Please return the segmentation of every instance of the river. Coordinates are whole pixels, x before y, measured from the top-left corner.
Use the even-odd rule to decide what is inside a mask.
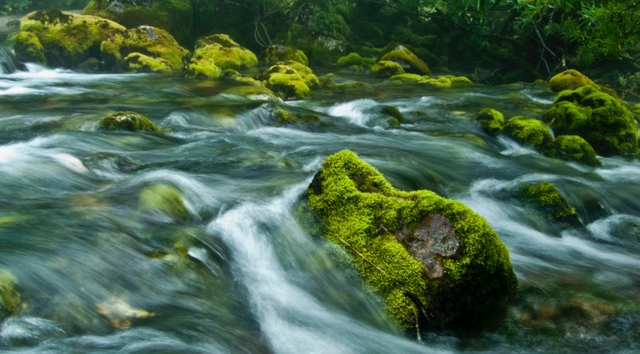
[[[458,89],[437,90],[370,82],[370,90],[321,95],[309,100],[282,102],[261,97],[245,98],[223,93],[231,83],[187,80],[147,74],[87,74],[28,65],[26,70],[0,76],[0,268],[15,275],[23,304],[19,315],[6,317],[0,326],[0,352],[23,353],[467,353],[640,353],[640,161],[632,158],[599,158],[603,166],[589,167],[548,158],[507,138],[487,136],[473,119],[483,107],[497,108],[507,115],[540,115],[555,98],[546,87],[524,84],[495,87],[476,85]],[[503,320],[486,330],[470,333],[428,333],[419,340],[401,332],[384,313],[381,300],[361,285],[354,271],[335,262],[336,248],[311,232],[298,210],[299,201],[326,156],[347,148],[378,169],[397,188],[405,190],[427,189],[463,202],[487,219],[508,247],[520,284],[520,293]],[[553,224],[505,195],[504,191],[521,182],[552,182],[578,212],[584,227],[568,228]],[[120,110],[138,111],[166,129],[162,134],[98,130],[101,117]],[[178,191],[187,215],[177,215],[145,202],[156,190]],[[316,123],[279,126],[272,111],[279,107],[319,117]],[[392,126],[378,108],[384,104],[398,108],[406,118],[399,127]],[[348,76],[344,80],[369,78]]]

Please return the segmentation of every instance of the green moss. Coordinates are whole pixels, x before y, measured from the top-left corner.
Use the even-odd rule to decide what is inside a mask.
[[[7,316],[16,315],[19,313],[22,307],[21,294],[16,290],[17,282],[17,278],[10,272],[0,268],[0,320]]]
[[[136,131],[155,132],[159,132],[160,128],[154,124],[146,117],[136,112],[124,111],[126,112],[118,112],[110,115],[102,119],[100,126],[101,129],[108,130],[125,130]]]
[[[504,129],[505,121],[502,113],[496,110],[489,108],[485,108],[481,110],[476,119],[479,123],[482,129],[486,132],[493,135],[500,132]]]
[[[524,199],[525,203],[544,215],[548,220],[568,224],[574,226],[581,225],[575,209],[571,207],[553,184],[545,182],[534,184],[524,184],[519,187],[521,197]]]
[[[179,190],[171,185],[163,184],[155,184],[146,187],[141,191],[138,198],[141,208],[170,217],[173,221],[184,221],[189,219],[190,215]]]
[[[542,121],[535,119],[522,116],[518,116],[510,119],[504,127],[504,133],[520,143],[524,145],[528,145],[537,149],[541,149],[551,142],[553,138],[549,129]]]
[[[22,62],[34,62],[46,66],[48,63],[45,54],[45,50],[35,33],[31,32],[22,31],[15,34],[11,39],[14,44],[14,48],[17,59]]]
[[[559,92],[565,90],[574,90],[581,87],[588,85],[596,85],[593,81],[578,71],[576,70],[570,69],[562,72],[552,77],[549,82],[549,86],[553,92]]]
[[[217,67],[223,70],[228,69],[238,70],[253,67],[258,64],[258,60],[255,54],[249,50],[241,46],[231,39],[228,35],[222,34],[217,34],[199,39],[196,44],[193,57],[191,60],[189,71],[193,68],[211,67],[212,62]],[[202,73],[212,71],[202,71]],[[207,76],[211,78],[216,76]]]
[[[547,156],[554,158],[570,161],[573,161],[592,166],[597,166],[601,165],[600,161],[597,159],[595,150],[593,148],[587,141],[580,137],[575,135],[561,135],[543,149],[543,153]]]
[[[427,75],[422,75],[407,73],[403,74],[395,75],[390,78],[391,82],[400,83],[418,84],[437,89],[447,89],[456,86],[462,86],[471,84],[471,81],[465,77],[459,77],[448,75],[441,76],[433,78]]]
[[[309,114],[305,114],[297,113],[287,109],[283,108],[278,108],[273,111],[273,113],[276,119],[276,125],[280,126],[287,125],[313,124],[317,124],[319,122],[319,118],[315,115]]]
[[[351,52],[348,55],[340,57],[335,64],[339,67],[350,68],[356,71],[363,71],[368,70],[374,65],[374,60],[369,58],[364,58],[358,53]]]
[[[394,189],[378,171],[358,158],[353,152],[343,151],[327,158],[308,190],[309,205],[324,225],[325,236],[348,252],[354,265],[370,288],[383,296],[389,312],[402,328],[409,329],[415,325],[415,306],[404,293],[412,293],[424,304],[431,318],[430,327],[472,326],[496,309],[502,307],[515,293],[517,282],[510,263],[507,249],[484,219],[459,202],[445,199],[430,191],[405,192]]]
[[[100,49],[102,57],[107,67],[113,69],[126,68],[125,59],[130,53],[138,53],[149,58],[160,59],[155,62],[162,62],[169,66],[171,70],[174,74],[182,74],[190,55],[189,51],[181,47],[171,35],[166,31],[162,29],[148,26],[141,26],[112,36],[102,42]]]
[[[593,86],[584,86],[575,90],[562,91],[557,97],[552,107],[544,115],[544,120],[549,123],[557,135],[577,135],[585,139],[594,149],[599,154],[605,156],[631,154],[638,152],[638,127],[633,115],[621,100],[604,92]]]
[[[222,70],[218,67],[213,59],[200,56],[199,53],[194,53],[194,55],[191,59],[187,69],[187,74],[185,75],[189,78],[199,79],[212,78],[219,78],[222,74]]]
[[[398,108],[391,106],[385,105],[381,107],[381,113],[382,113],[391,117],[396,120],[398,124],[404,122],[405,118],[403,114],[398,110]]]
[[[60,67],[74,68],[92,57],[98,57],[101,42],[110,36],[124,32],[125,28],[115,22],[94,16],[80,15],[57,11],[36,11],[25,16],[21,21],[21,31],[32,33],[33,35],[18,35],[27,52],[21,50],[22,54],[32,57],[42,63],[46,63],[51,66]],[[39,48],[33,36],[34,34],[43,49]],[[40,51],[44,54],[46,60],[42,59]]]
[[[130,53],[124,60],[125,67],[130,71],[135,72],[151,72],[171,74],[173,70],[170,63],[163,58],[153,58],[140,53]]]
[[[379,77],[390,77],[398,75],[405,74],[405,70],[403,69],[401,65],[393,61],[383,60],[373,65],[371,69],[372,74]]]
[[[275,65],[266,70],[262,77],[265,86],[270,89],[279,96],[283,98],[292,98],[296,99],[305,98],[311,94],[311,90],[319,87],[320,83],[318,79],[308,67],[296,62],[286,62],[286,63]]]
[[[401,65],[406,72],[411,73],[423,75],[429,75],[432,73],[426,63],[419,58],[412,52],[404,46],[397,46],[392,50],[381,57],[380,61],[386,60],[387,61],[393,61]]]
[[[309,63],[308,58],[303,51],[291,46],[281,45],[272,45],[267,47],[265,51],[265,60],[267,64],[275,64],[281,62],[294,61],[302,64],[308,67]]]

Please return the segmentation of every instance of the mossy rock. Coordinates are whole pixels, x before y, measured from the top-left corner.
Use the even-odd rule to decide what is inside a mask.
[[[17,291],[17,278],[10,272],[0,268],[0,321],[8,316],[17,315],[22,308],[21,294]]]
[[[161,129],[153,123],[146,117],[138,113],[129,111],[115,113],[103,118],[99,127],[104,130],[127,130],[132,131],[155,132],[161,131]]]
[[[336,66],[344,68],[347,68],[352,70],[361,72],[362,71],[368,70],[372,67],[375,62],[373,59],[367,58],[363,58],[359,53],[352,52],[347,55],[339,58],[336,63]]]
[[[592,80],[578,71],[576,70],[570,69],[562,72],[552,77],[549,81],[549,86],[553,92],[558,92],[566,90],[574,90],[584,86],[591,85],[596,85]]]
[[[311,69],[304,65],[297,62],[290,61],[272,66],[264,72],[261,78],[265,86],[273,91],[278,96],[285,99],[300,99],[309,97],[312,90],[318,88],[320,85],[318,78],[314,75]]]
[[[399,109],[393,106],[386,105],[382,105],[384,106],[379,107],[382,114],[389,116],[396,120],[399,124],[405,121],[405,117],[404,116],[399,110]]]
[[[37,11],[24,16],[21,21],[20,30],[32,34],[19,34],[14,37],[17,55],[19,60],[28,61],[34,61],[54,67],[75,68],[90,58],[100,58],[100,46],[103,41],[111,36],[123,33],[126,29],[122,25],[106,19],[98,17],[51,10],[52,11]]]
[[[303,114],[296,112],[283,108],[278,108],[273,111],[273,115],[275,116],[277,126],[300,125],[319,124],[319,117],[315,115],[311,114]]]
[[[485,220],[461,203],[443,198],[428,190],[405,192],[393,188],[376,169],[359,159],[355,153],[345,150],[327,158],[313,180],[307,192],[309,205],[324,226],[324,236],[348,252],[351,261],[369,287],[383,297],[388,312],[404,330],[413,329],[416,324],[416,314],[421,312],[415,306],[425,306],[430,320],[420,328],[449,328],[474,326],[490,317],[515,295],[518,284],[509,259],[508,250]]]
[[[517,141],[521,144],[530,146],[537,149],[541,149],[554,140],[549,129],[541,120],[521,116],[517,116],[510,119],[506,124],[503,131],[506,135]]]
[[[41,64],[45,66],[48,65],[45,53],[45,50],[40,41],[36,33],[31,32],[21,31],[12,36],[11,39],[14,44],[14,50],[17,59],[22,62],[33,62]]]
[[[164,66],[168,66],[173,74],[181,74],[185,68],[188,60],[190,56],[190,52],[179,45],[177,41],[166,31],[159,28],[148,26],[141,26],[136,28],[127,30],[125,32],[115,34],[102,42],[100,48],[101,54],[107,68],[114,70],[125,70],[130,68],[125,59],[132,53],[139,53],[134,57],[130,57],[130,60],[134,58],[138,59],[144,58],[143,63],[152,64],[162,72],[168,72]],[[134,68],[139,67],[134,64]],[[163,68],[160,70],[160,64]],[[152,63],[151,59],[155,59]]]
[[[405,74],[405,70],[403,69],[401,65],[394,61],[382,60],[373,65],[371,69],[371,73],[376,76],[381,77],[392,77],[398,75]]]
[[[485,108],[481,110],[476,119],[479,123],[482,129],[489,134],[494,135],[500,132],[504,129],[505,122],[504,117],[502,113],[494,109],[489,108]]]
[[[135,28],[143,25],[156,27],[166,30],[181,43],[188,44],[191,40],[193,29],[193,18],[194,10],[190,0],[157,0],[131,1],[91,0],[83,10],[83,14],[90,15],[94,15],[112,20],[128,28]]]
[[[406,72],[415,74],[424,75],[430,75],[431,72],[427,64],[407,48],[403,46],[397,46],[392,50],[385,54],[380,58],[380,61],[393,61],[401,65]]]
[[[557,135],[577,135],[585,139],[599,155],[607,156],[633,154],[638,152],[638,126],[632,114],[622,100],[600,91],[596,86],[584,86],[575,90],[562,91],[557,97],[551,109],[544,113],[544,119],[552,128]]]
[[[167,184],[155,184],[146,187],[141,191],[138,197],[140,207],[144,210],[149,211],[155,214],[170,218],[173,221],[185,221],[189,219],[190,215],[180,191],[176,188]]]
[[[596,153],[592,146],[587,141],[580,137],[575,135],[560,135],[543,149],[543,153],[548,157],[577,162],[591,166],[597,166],[601,165],[600,161],[597,158]]]
[[[565,198],[561,195],[559,191],[552,183],[546,182],[532,184],[523,184],[518,187],[518,192],[524,203],[543,215],[547,220],[560,223],[567,224],[574,227],[581,225],[576,210],[569,205]]]
[[[308,58],[304,52],[294,47],[285,45],[272,45],[267,47],[265,51],[265,62],[270,65],[275,64],[282,62],[292,61],[300,63],[308,67],[309,63]]]
[[[391,81],[395,83],[404,83],[425,85],[435,89],[446,89],[454,87],[466,86],[473,83],[467,78],[462,76],[458,77],[451,75],[446,75],[433,78],[427,75],[421,75],[409,73],[404,73],[406,74],[395,75],[390,78]]]
[[[136,72],[150,72],[170,74],[174,72],[170,62],[163,58],[155,58],[139,53],[132,53],[126,56],[124,60],[124,65],[127,71]]]
[[[199,39],[196,43],[194,54],[190,62],[188,70],[190,76],[196,76],[215,77],[220,70],[228,70],[226,69],[239,70],[253,67],[258,64],[258,60],[255,54],[237,43],[226,34],[216,34]]]

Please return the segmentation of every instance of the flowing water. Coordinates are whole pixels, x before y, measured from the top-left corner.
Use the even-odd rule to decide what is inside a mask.
[[[249,99],[223,93],[230,83],[186,80],[139,74],[115,75],[84,74],[31,66],[26,70],[0,76],[0,268],[14,275],[23,305],[18,314],[4,318],[0,326],[0,352],[21,353],[575,353],[640,353],[640,161],[626,158],[602,158],[598,169],[551,159],[502,137],[494,138],[482,132],[472,118],[486,105],[511,115],[538,115],[550,106],[554,96],[544,87],[523,84],[501,87],[472,86],[462,89],[437,91],[372,83],[369,91],[322,96],[312,100],[285,103],[260,97]],[[312,232],[297,203],[325,158],[341,149],[350,149],[381,171],[395,187],[405,190],[427,189],[463,202],[486,218],[507,245],[521,285],[519,295],[504,319],[489,329],[472,333],[429,333],[419,340],[403,333],[386,317],[380,299],[363,287],[354,271],[334,262],[341,253]],[[551,223],[504,193],[521,182],[553,182],[579,214],[584,227],[570,229]],[[98,130],[100,118],[121,109],[140,112],[167,130],[161,134]],[[154,195],[153,185],[176,192],[183,198],[185,215],[146,202],[163,198]],[[316,123],[278,126],[273,111],[277,106],[320,118]],[[392,127],[380,111],[382,104],[396,107],[407,117],[400,127]]]

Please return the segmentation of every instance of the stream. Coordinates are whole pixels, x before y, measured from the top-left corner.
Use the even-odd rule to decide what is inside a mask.
[[[540,116],[552,103],[555,95],[544,87],[526,83],[495,87],[477,85],[440,91],[369,81],[369,89],[322,94],[309,100],[283,102],[259,96],[247,98],[224,93],[233,83],[222,81],[200,81],[145,74],[90,74],[44,68],[29,63],[25,70],[0,75],[0,268],[13,274],[23,302],[20,314],[6,317],[0,325],[0,353],[328,353],[640,353],[640,160],[620,157],[602,158],[598,168],[548,158],[505,137],[490,137],[473,120],[482,107],[493,107],[509,117],[516,115]],[[397,189],[408,190],[427,189],[464,203],[487,220],[507,246],[520,284],[519,295],[504,318],[491,328],[471,333],[428,333],[418,340],[397,328],[384,312],[381,299],[364,287],[355,273],[335,261],[336,249],[312,231],[298,210],[299,201],[326,157],[349,148],[380,171]],[[569,228],[554,224],[504,195],[504,191],[522,182],[552,182],[579,214],[583,227]],[[123,110],[139,112],[167,130],[159,134],[99,130],[100,118]],[[185,216],[151,205],[159,190],[177,191],[184,203]],[[272,111],[279,107],[319,117],[315,123],[279,126]],[[398,128],[378,109],[385,105],[398,108],[406,118]],[[366,76],[337,75],[338,81],[369,80]]]

